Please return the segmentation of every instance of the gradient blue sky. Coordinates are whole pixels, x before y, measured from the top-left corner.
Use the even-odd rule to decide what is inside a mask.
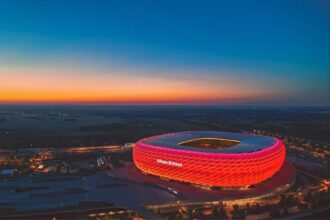
[[[284,105],[330,105],[330,0],[264,1],[110,1],[59,1],[31,1],[0,0],[0,102],[9,103],[34,101],[46,102],[48,93],[50,101],[57,102],[72,100],[87,102],[113,103],[120,102],[173,102],[250,103]],[[127,83],[127,94],[121,96],[121,87]],[[86,86],[87,82],[94,80],[100,87]],[[29,77],[31,87],[23,85]],[[154,97],[143,98],[155,91]],[[80,84],[81,77],[87,80],[84,84]],[[62,88],[61,82],[71,82]],[[44,97],[38,99],[38,93],[44,93]],[[178,99],[170,99],[177,94]],[[94,92],[95,96],[85,95]],[[68,92],[73,95],[64,97]],[[107,86],[114,88],[108,91]],[[24,93],[27,97],[19,97]],[[77,94],[82,90],[81,97]]]

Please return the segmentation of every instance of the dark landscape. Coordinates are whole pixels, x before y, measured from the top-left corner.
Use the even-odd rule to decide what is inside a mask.
[[[1,133],[0,148],[54,147],[70,147],[86,145],[97,145],[124,144],[128,142],[134,142],[144,137],[170,132],[192,130],[216,130],[238,132],[251,132],[258,130],[279,136],[284,136],[308,139],[311,143],[330,144],[330,109],[326,107],[275,107],[209,106],[128,106],[84,106],[66,105],[55,106],[0,106],[0,129]]]

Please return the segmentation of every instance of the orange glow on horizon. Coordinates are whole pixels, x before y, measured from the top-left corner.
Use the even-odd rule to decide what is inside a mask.
[[[220,81],[217,83],[201,81],[192,77],[182,80],[160,77],[148,77],[141,74],[114,73],[100,74],[83,73],[65,70],[31,69],[0,69],[0,103],[4,103],[13,104],[17,103],[56,104],[64,103],[99,104],[162,103],[206,103],[225,102],[254,100],[260,98],[260,90],[252,86],[244,86],[237,84],[227,84]]]

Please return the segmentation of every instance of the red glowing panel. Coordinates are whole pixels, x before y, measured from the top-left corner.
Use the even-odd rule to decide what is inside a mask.
[[[133,159],[136,166],[141,170],[147,173],[175,180],[196,184],[211,186],[236,187],[251,185],[264,181],[274,175],[281,167],[285,159],[285,146],[280,140],[277,139],[273,145],[258,151],[247,153],[230,154],[218,153],[200,152],[162,147],[147,144],[142,141],[137,142],[133,150]]]

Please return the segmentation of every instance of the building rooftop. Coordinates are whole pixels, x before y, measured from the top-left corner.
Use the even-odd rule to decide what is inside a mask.
[[[151,137],[140,140],[140,143],[142,143],[154,146],[184,150],[203,152],[223,153],[227,154],[248,153],[258,151],[274,145],[276,141],[276,138],[265,136],[261,136],[248,134],[234,133],[229,132],[207,131],[187,131],[181,132],[167,134],[156,136]]]

